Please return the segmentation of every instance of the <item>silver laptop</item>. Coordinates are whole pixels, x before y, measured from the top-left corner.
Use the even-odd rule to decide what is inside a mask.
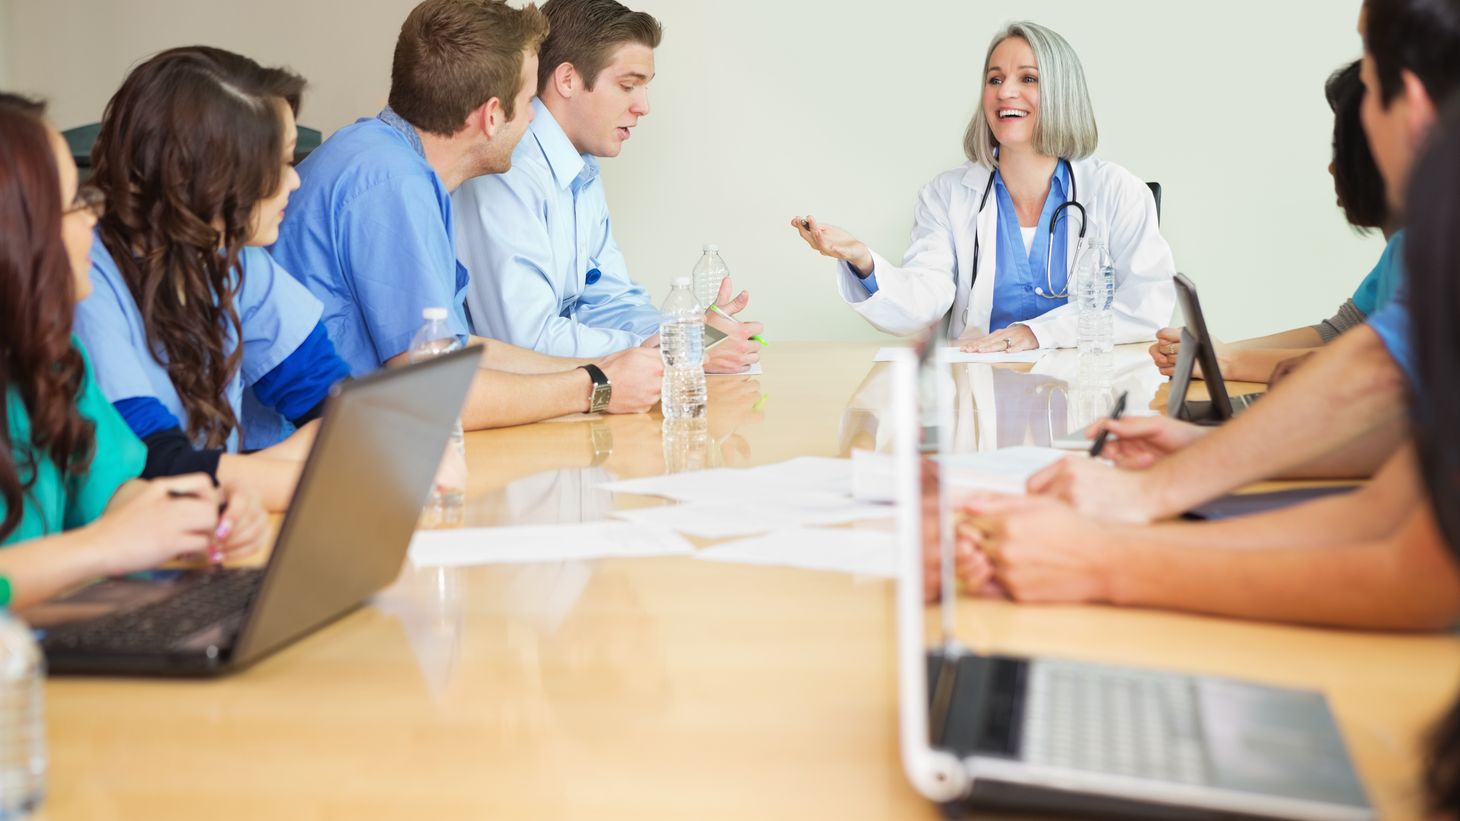
[[[922,492],[939,492],[923,486],[919,453],[918,363],[911,350],[893,363],[896,476],[898,481],[900,562],[897,603],[900,747],[905,774],[921,794],[954,810],[977,808],[1161,818],[1257,817],[1287,819],[1369,819],[1375,817],[1322,694],[1225,679],[1069,660],[973,654],[953,638],[953,592],[948,509],[926,538],[943,539],[943,643],[927,648],[924,617]]]

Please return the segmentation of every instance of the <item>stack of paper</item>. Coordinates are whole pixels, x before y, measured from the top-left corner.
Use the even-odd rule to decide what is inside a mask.
[[[1031,447],[1012,447],[990,451],[942,456],[943,475],[950,487],[958,491],[987,491],[1010,494],[1024,494],[1028,479],[1035,473],[1066,456],[1067,452],[1053,448]],[[854,451],[852,457],[852,478],[853,496],[861,502],[896,502],[896,491],[893,460],[890,455],[866,451]]]
[[[750,510],[742,503],[697,502],[613,511],[614,517],[654,527],[667,528],[703,538],[723,538],[759,533],[780,528],[804,525],[833,525],[892,516],[893,511],[885,505],[871,504],[817,497],[811,500],[757,501]]]
[[[950,364],[974,363],[979,364],[1002,364],[1017,363],[1030,364],[1038,362],[1051,351],[1040,349],[1012,352],[978,353],[963,353],[957,345],[945,347],[939,354],[939,361]],[[879,349],[874,357],[874,362],[888,362],[895,358],[900,348],[887,347]]]

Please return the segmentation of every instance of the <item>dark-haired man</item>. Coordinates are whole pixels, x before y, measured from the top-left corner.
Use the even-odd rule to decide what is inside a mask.
[[[542,8],[552,27],[542,49],[534,120],[513,157],[511,172],[466,183],[453,197],[462,219],[458,229],[458,251],[472,273],[467,300],[477,332],[545,353],[566,356],[595,356],[658,341],[659,315],[644,288],[629,278],[625,260],[614,238],[597,159],[617,156],[641,118],[649,113],[648,87],[655,74],[653,49],[661,42],[661,26],[651,15],[630,10],[614,0],[550,0]],[[706,370],[736,373],[759,359],[758,345],[749,338],[761,330],[759,323],[733,324],[709,313],[706,319],[731,335],[708,352]],[[746,294],[730,302],[728,284],[721,291],[722,308],[732,314],[745,306]]]
[[[464,299],[468,273],[456,259],[451,192],[471,178],[508,170],[513,151],[532,118],[538,47],[547,33],[547,21],[532,4],[518,11],[498,0],[425,0],[410,13],[401,29],[394,54],[389,105],[380,114],[339,130],[299,166],[302,187],[293,196],[273,254],[325,303],[324,321],[338,350],[356,376],[405,361],[425,308],[447,307],[450,330],[469,341]],[[473,339],[486,344],[481,369],[461,415],[468,429],[518,424],[580,411],[644,412],[657,401],[661,368],[652,352],[630,351],[593,363],[550,357],[490,339]]]

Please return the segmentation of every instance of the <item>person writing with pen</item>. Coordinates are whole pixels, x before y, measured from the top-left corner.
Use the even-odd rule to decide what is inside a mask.
[[[964,147],[968,162],[933,179],[919,194],[911,243],[898,267],[844,230],[803,215],[790,221],[811,248],[838,261],[837,284],[843,299],[870,323],[889,334],[912,335],[949,316],[949,335],[963,341],[965,352],[1006,352],[1075,346],[1078,307],[1070,302],[1070,273],[1084,240],[1102,231],[1115,265],[1114,343],[1150,340],[1169,320],[1174,304],[1172,252],[1160,232],[1154,199],[1146,185],[1124,168],[1092,157],[1099,137],[1078,55],[1058,33],[1031,22],[1011,23],[994,37],[982,68],[982,97],[965,134]]]
[[[219,490],[201,473],[148,482],[137,480],[148,452],[98,388],[86,349],[72,333],[72,306],[90,292],[89,259],[99,200],[91,189],[78,189],[77,171],[63,138],[43,120],[40,104],[0,92],[0,314],[0,383],[5,395],[0,414],[0,573],[13,588],[12,607],[23,608],[90,578],[148,568],[185,553],[240,554],[258,548],[267,534],[267,522],[259,502],[243,490]]]

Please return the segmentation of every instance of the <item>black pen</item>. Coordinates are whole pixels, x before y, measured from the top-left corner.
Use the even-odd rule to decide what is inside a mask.
[[[1108,427],[1103,427],[1093,444],[1089,452],[1090,457],[1094,458],[1099,456],[1107,441],[1110,432]],[[1126,406],[1129,391],[1123,391],[1114,404],[1109,415],[1111,421],[1118,420],[1122,415]]]

